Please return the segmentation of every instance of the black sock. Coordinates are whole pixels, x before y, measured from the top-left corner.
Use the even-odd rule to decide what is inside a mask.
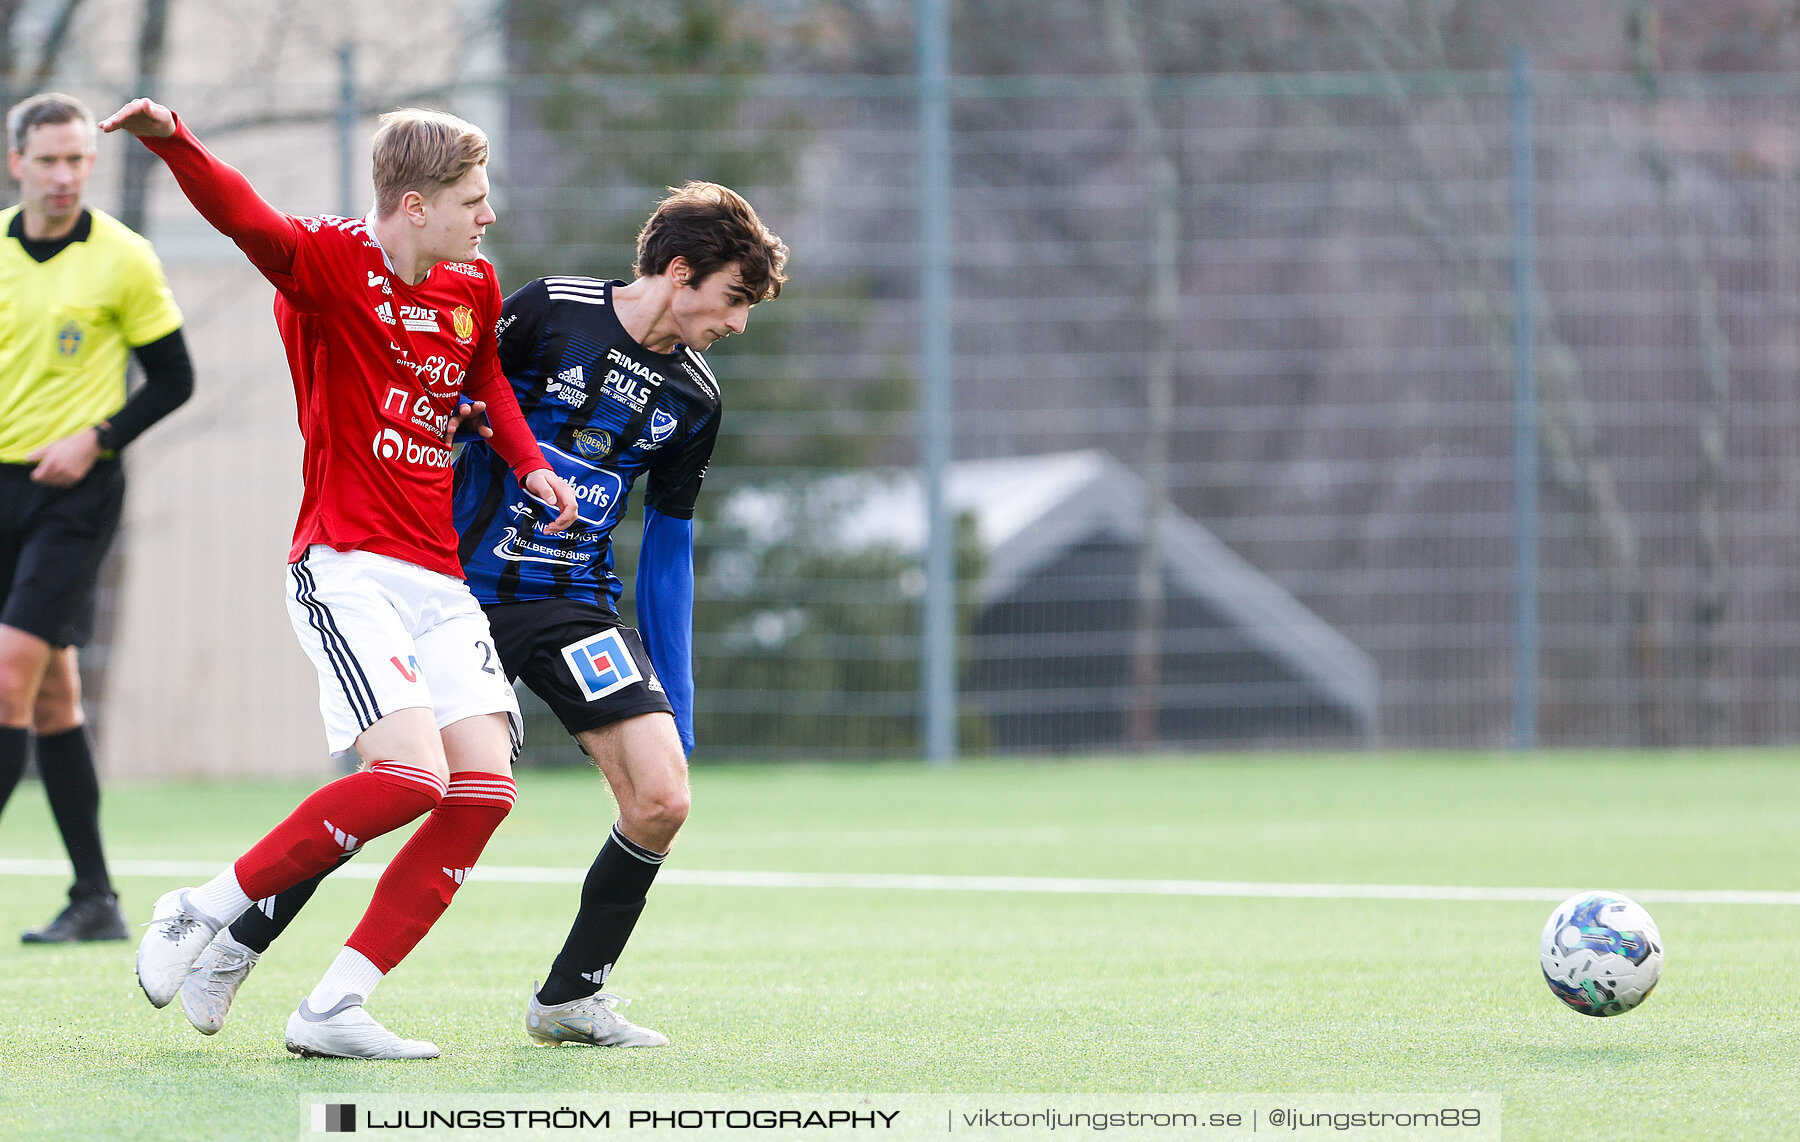
[[[39,775],[74,869],[75,881],[69,892],[71,900],[113,893],[104,857],[99,822],[100,788],[85,726],[78,725],[68,730],[38,737],[36,745]]]
[[[23,727],[0,726],[0,811],[2,811],[25,771],[30,730]]]
[[[275,896],[258,901],[229,925],[229,933],[233,939],[259,953],[264,952],[295,918],[326,877],[340,868],[359,850],[344,853],[331,867]]]
[[[626,839],[616,824],[584,881],[580,907],[563,947],[538,995],[539,1002],[549,1006],[591,995],[600,989],[618,960],[644,907],[646,895],[666,854],[655,853]]]

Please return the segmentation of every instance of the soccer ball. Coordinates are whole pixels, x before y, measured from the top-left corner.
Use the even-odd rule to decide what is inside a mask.
[[[1644,908],[1618,892],[1591,891],[1577,894],[1557,906],[1547,921],[1541,937],[1540,957],[1543,973],[1552,993],[1575,1011],[1594,1017],[1614,1016],[1633,1009],[1649,995],[1659,980],[1663,962],[1663,945],[1657,925]]]

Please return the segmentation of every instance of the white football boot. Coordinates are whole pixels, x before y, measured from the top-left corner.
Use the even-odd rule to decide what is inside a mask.
[[[368,1014],[362,1005],[362,997],[353,995],[328,1012],[314,1013],[304,998],[287,1022],[285,1044],[287,1050],[304,1057],[374,1059],[430,1059],[440,1056],[439,1048],[430,1042],[405,1039],[389,1031]]]
[[[136,971],[138,982],[153,1006],[159,1008],[166,1006],[180,989],[194,963],[222,925],[188,907],[188,889],[178,889],[165,894],[156,901],[151,920],[136,952]]]
[[[203,1034],[212,1035],[221,1029],[238,990],[259,959],[260,953],[228,940],[223,930],[207,946],[196,961],[180,988],[178,994],[180,1005],[189,1022]]]
[[[616,1008],[630,1002],[614,994],[601,992],[557,1005],[543,1005],[537,1000],[536,983],[528,1008],[526,1026],[531,1038],[540,1043],[555,1046],[571,1042],[599,1046],[660,1047],[669,1045],[669,1039],[659,1032],[633,1024],[617,1013]]]

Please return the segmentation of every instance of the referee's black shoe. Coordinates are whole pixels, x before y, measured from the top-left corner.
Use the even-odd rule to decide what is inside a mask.
[[[22,943],[52,943],[127,940],[131,934],[113,893],[75,898],[51,921],[41,928],[23,932]]]

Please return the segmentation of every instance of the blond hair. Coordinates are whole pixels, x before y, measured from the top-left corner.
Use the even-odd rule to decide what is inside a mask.
[[[405,194],[414,190],[425,196],[459,182],[473,167],[487,163],[490,142],[480,128],[456,116],[428,109],[405,108],[381,115],[373,143],[373,173],[377,217],[386,217],[398,209]]]

